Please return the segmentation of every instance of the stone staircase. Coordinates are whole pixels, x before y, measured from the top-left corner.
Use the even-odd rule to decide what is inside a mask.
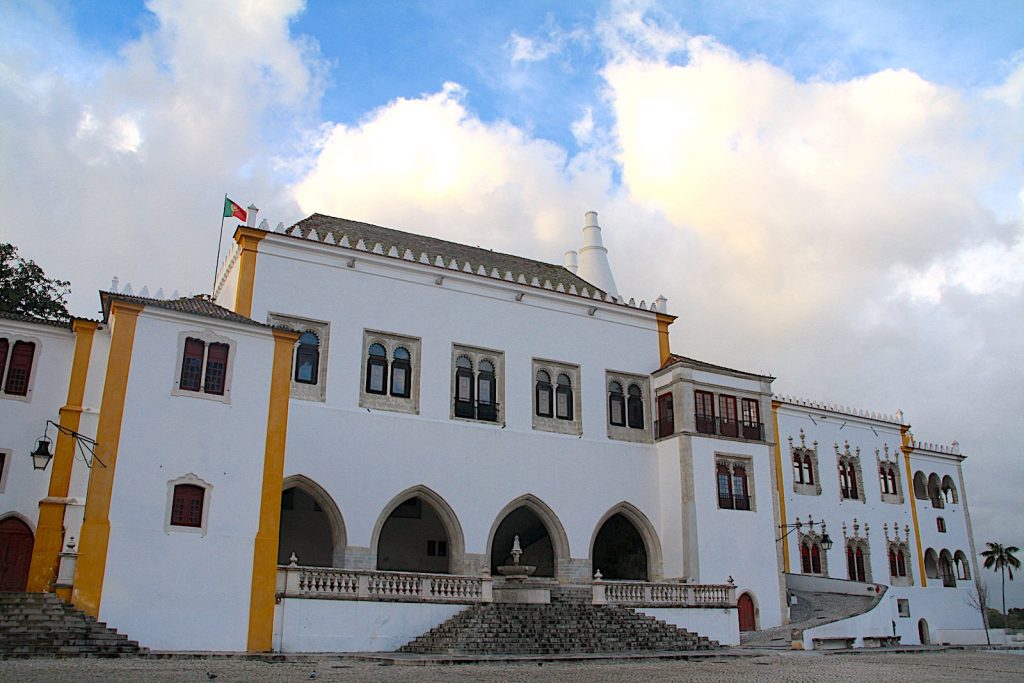
[[[741,633],[741,647],[759,648],[789,649],[794,636],[798,639],[806,629],[838,621],[867,612],[880,602],[884,593],[860,596],[834,593],[805,591],[789,589],[789,593],[797,599],[790,611],[791,623],[770,629]]]
[[[681,651],[710,650],[719,647],[719,643],[626,608],[608,605],[593,605],[571,592],[563,593],[552,591],[552,602],[548,604],[520,604],[494,603],[473,605],[427,633],[400,648],[401,652],[423,654],[497,655],[516,654],[534,654],[538,655],[654,651]]]
[[[48,656],[68,657],[83,656],[111,657],[146,652],[139,644],[61,601],[54,594],[44,593],[0,592],[0,659],[17,657]]]

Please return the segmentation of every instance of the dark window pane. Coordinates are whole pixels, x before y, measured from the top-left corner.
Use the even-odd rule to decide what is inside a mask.
[[[220,343],[211,343],[208,348],[204,386],[205,393],[219,395],[223,395],[225,391],[226,368],[228,357],[229,345]]]
[[[202,366],[205,344],[200,340],[192,338],[186,338],[183,356],[179,388],[184,390],[199,391],[202,380]]]
[[[202,513],[205,490],[201,486],[186,484],[181,484],[174,487],[172,505],[171,524],[177,526],[200,527],[202,523]]]
[[[27,394],[35,347],[34,342],[16,341],[11,352],[5,387],[5,392],[9,394],[23,396]]]

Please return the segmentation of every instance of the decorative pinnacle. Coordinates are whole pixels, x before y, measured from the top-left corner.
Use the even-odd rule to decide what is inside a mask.
[[[520,541],[518,534],[515,534],[511,554],[513,558],[513,564],[518,565],[523,552],[521,548]]]

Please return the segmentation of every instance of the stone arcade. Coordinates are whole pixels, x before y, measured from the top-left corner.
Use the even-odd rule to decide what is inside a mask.
[[[219,272],[213,296],[164,299],[101,291],[102,320],[74,319],[68,326],[9,316],[0,323],[0,589],[50,593],[153,648],[177,650],[320,651],[394,650],[400,647],[484,647],[459,640],[458,623],[501,625],[559,611],[567,629],[615,637],[622,647],[704,647],[760,637],[808,647],[979,640],[983,624],[966,601],[977,568],[959,448],[917,443],[902,415],[883,415],[772,395],[773,378],[717,366],[671,353],[667,300],[639,301],[618,294],[595,212],[585,214],[584,246],[559,266],[316,213],[289,228],[256,227],[253,211]],[[54,457],[45,470],[34,470],[31,457],[48,419]],[[606,647],[566,636],[565,649]],[[83,450],[75,432],[96,440],[95,455]],[[815,603],[835,607],[830,619],[815,618]]]

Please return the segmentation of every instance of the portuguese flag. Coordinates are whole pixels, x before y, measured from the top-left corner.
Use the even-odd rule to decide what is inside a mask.
[[[240,206],[225,196],[223,212],[223,217],[234,217],[244,222],[247,220],[247,212]]]

